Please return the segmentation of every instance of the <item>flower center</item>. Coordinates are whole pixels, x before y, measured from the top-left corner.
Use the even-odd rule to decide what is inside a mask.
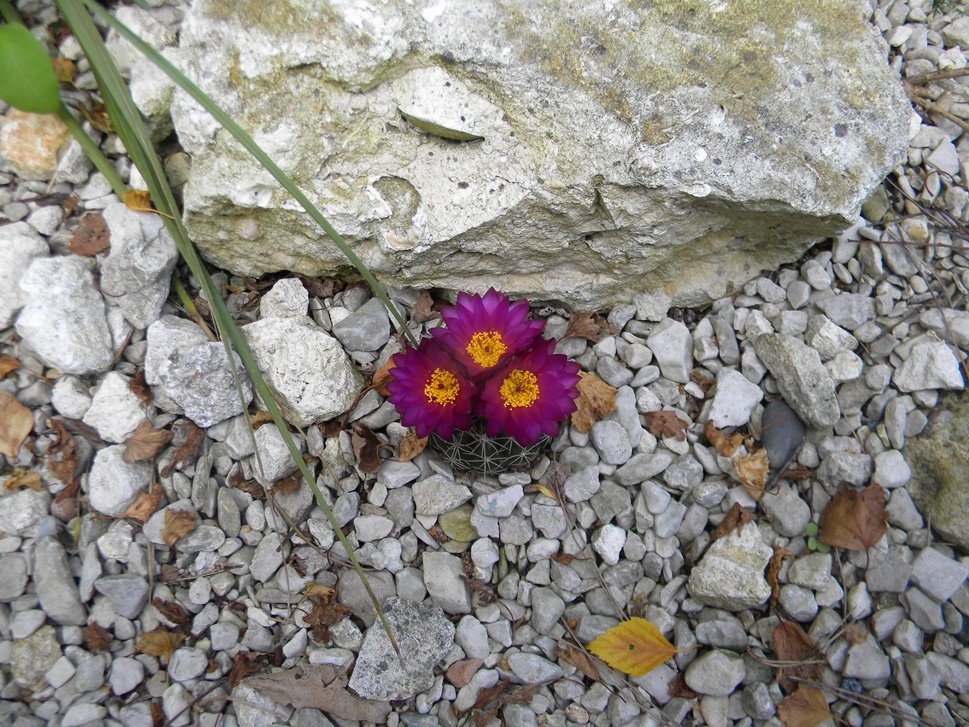
[[[536,374],[526,370],[513,370],[503,381],[500,387],[499,392],[506,408],[517,408],[531,406],[539,397],[539,389]]]
[[[460,385],[457,378],[449,371],[437,367],[432,373],[424,390],[425,395],[429,401],[444,406],[452,404],[457,399],[460,389]]]
[[[466,347],[466,351],[476,364],[484,368],[492,368],[508,348],[503,344],[501,334],[493,331],[488,332],[479,332],[474,334]]]

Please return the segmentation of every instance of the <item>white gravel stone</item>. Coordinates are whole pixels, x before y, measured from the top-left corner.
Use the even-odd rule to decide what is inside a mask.
[[[901,451],[893,449],[877,454],[874,458],[874,468],[873,481],[888,489],[904,487],[911,479],[912,472]]]
[[[664,377],[678,383],[688,383],[694,365],[692,335],[687,327],[683,323],[666,318],[650,333],[646,343],[653,353]]]
[[[78,374],[98,374],[108,369],[113,359],[114,349],[107,322],[105,304],[90,272],[78,256],[52,258],[40,257],[34,259],[18,283],[24,295],[25,304],[16,321],[16,329],[24,344],[48,365],[63,373]]]
[[[132,391],[129,385],[130,379],[112,370],[104,376],[94,393],[90,406],[84,416],[83,421],[97,430],[103,440],[114,443],[122,443],[132,434],[140,423],[146,420],[146,413],[144,404]]]
[[[140,492],[145,491],[151,478],[152,467],[151,463],[145,462],[126,463],[123,459],[125,447],[121,445],[114,445],[101,450],[96,454],[88,479],[88,495],[90,506],[95,510],[105,515],[116,516],[126,511],[134,502]]]
[[[946,343],[936,340],[917,343],[894,375],[893,382],[900,391],[909,392],[931,389],[964,389],[964,380],[958,361]]]
[[[250,324],[242,329],[260,370],[279,397],[281,406],[294,423],[302,427],[343,414],[349,407],[361,389],[361,380],[345,352],[336,339],[313,324],[312,319],[272,318]]]
[[[969,575],[969,565],[948,557],[933,548],[929,547],[923,549],[913,563],[911,581],[928,595],[940,603],[946,602],[966,580]]]
[[[415,513],[419,515],[438,515],[450,512],[471,498],[471,490],[464,485],[459,485],[439,474],[435,474],[414,484],[412,488],[415,506]]]
[[[596,532],[592,538],[593,549],[602,557],[603,561],[609,565],[616,565],[619,561],[623,546],[626,540],[626,532],[621,528],[611,524],[607,524]]]
[[[30,226],[22,221],[0,227],[0,331],[10,326],[16,314],[28,300],[28,294],[17,285],[33,260],[42,257],[46,257],[49,253],[47,242]]]
[[[711,544],[701,560],[691,571],[687,587],[692,597],[703,604],[730,611],[737,611],[763,604],[770,596],[771,590],[764,577],[763,572],[774,551],[763,542],[756,527],[744,527],[741,535],[734,531]]]
[[[750,421],[750,417],[754,408],[763,398],[763,391],[735,369],[724,368],[718,373],[715,393],[709,418],[717,428],[742,426]]]
[[[92,400],[88,386],[75,376],[63,376],[54,383],[52,394],[52,404],[59,414],[74,419],[80,419],[84,416],[91,404]]]
[[[260,317],[264,319],[290,317],[301,318],[307,316],[309,300],[309,293],[298,278],[284,278],[276,282],[271,289],[264,294],[260,300]]]
[[[428,592],[433,601],[449,614],[465,614],[471,612],[471,602],[469,589],[461,577],[464,571],[461,561],[458,557],[447,553],[426,551],[423,557],[424,582]]]
[[[112,305],[119,307],[128,321],[137,328],[145,329],[157,320],[168,295],[171,275],[178,258],[177,248],[160,215],[152,213],[136,212],[119,202],[106,207],[102,213],[110,234],[110,250],[101,267],[101,289]]]

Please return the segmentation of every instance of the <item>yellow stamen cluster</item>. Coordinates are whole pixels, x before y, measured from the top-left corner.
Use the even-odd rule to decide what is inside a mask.
[[[530,371],[517,369],[511,372],[503,381],[499,389],[499,393],[506,408],[517,408],[531,406],[539,397],[539,389],[536,375]]]
[[[437,367],[432,373],[425,387],[424,392],[429,402],[432,402],[444,406],[452,404],[457,398],[460,391],[460,385],[458,380],[451,372]]]
[[[507,349],[502,340],[501,334],[494,331],[480,332],[474,334],[466,347],[466,351],[475,363],[484,368],[490,368],[496,365]]]

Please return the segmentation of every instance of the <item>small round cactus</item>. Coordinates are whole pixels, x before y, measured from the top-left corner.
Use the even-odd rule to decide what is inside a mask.
[[[534,444],[524,447],[508,435],[486,436],[483,426],[477,427],[473,426],[471,430],[456,430],[450,439],[445,440],[435,434],[430,434],[429,443],[455,469],[489,475],[496,475],[506,471],[527,469],[551,443],[551,437],[543,436]]]

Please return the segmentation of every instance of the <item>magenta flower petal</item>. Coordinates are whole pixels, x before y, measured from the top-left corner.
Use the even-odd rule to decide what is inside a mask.
[[[390,372],[392,379],[386,386],[389,393],[388,399],[401,415],[401,422],[404,426],[414,427],[417,437],[426,437],[432,432],[445,439],[449,439],[455,429],[467,429],[471,424],[471,401],[476,393],[476,386],[467,377],[452,355],[433,339],[424,339],[417,349],[409,349],[392,357],[395,365]]]
[[[512,303],[509,299],[492,288],[484,296],[459,293],[455,307],[442,309],[441,316],[447,326],[430,331],[434,337],[451,350],[472,379],[479,380],[495,372],[506,362],[533,344],[544,328],[544,320],[528,320],[529,308],[527,301],[522,300]]]
[[[553,353],[555,340],[539,344],[519,357],[508,362],[504,368],[485,382],[480,395],[480,410],[487,422],[486,431],[490,437],[503,432],[512,437],[523,446],[534,444],[544,434],[555,436],[558,432],[558,424],[577,409],[575,400],[578,396],[579,364],[568,361],[566,356]]]

